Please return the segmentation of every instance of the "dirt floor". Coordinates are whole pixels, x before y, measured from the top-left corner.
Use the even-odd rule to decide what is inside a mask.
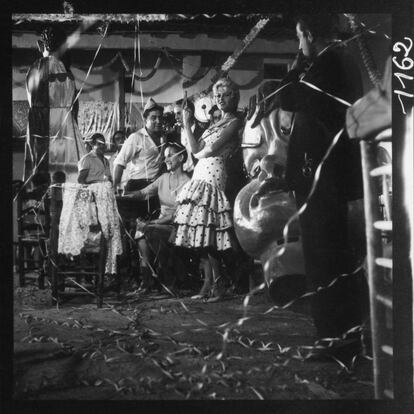
[[[304,350],[302,346],[311,345],[316,338],[306,302],[294,304],[289,310],[275,310],[267,312],[273,305],[264,292],[251,297],[246,307],[245,295],[232,296],[218,303],[204,303],[190,299],[191,292],[180,291],[179,297],[157,294],[142,297],[124,285],[121,297],[106,297],[103,309],[98,309],[93,297],[74,298],[60,306],[52,305],[50,287],[40,291],[33,281],[23,288],[15,287],[14,299],[14,400],[112,400],[257,399],[295,400],[324,399],[373,399],[372,362],[368,357],[357,357],[349,367],[336,362],[309,362],[303,360]]]

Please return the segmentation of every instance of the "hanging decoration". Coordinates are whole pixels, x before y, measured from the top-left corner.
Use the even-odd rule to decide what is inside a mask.
[[[132,72],[131,65],[127,61],[121,52],[118,51],[109,61],[100,65],[94,65],[93,71],[101,71],[108,68],[114,64],[119,60],[123,66],[127,74]],[[151,79],[159,68],[163,60],[162,52],[158,56],[154,66],[147,75],[140,77],[137,75],[135,75],[135,79],[145,81]],[[72,61],[71,67],[79,70],[86,71],[89,69],[90,65],[82,65]],[[21,86],[25,87],[25,82],[23,81],[21,82],[13,81],[13,86]],[[21,72],[26,73],[28,69],[25,65],[19,68]]]
[[[352,32],[360,35],[356,39],[364,64],[369,76],[369,78],[373,85],[377,87],[381,87],[381,77],[377,68],[371,52],[368,47],[366,39],[363,35],[364,31],[363,27],[357,20],[356,15],[352,14],[346,14],[345,12],[344,16],[348,19]]]
[[[161,50],[165,55],[173,70],[175,70],[178,74],[192,84],[196,83],[197,82],[207,75],[208,72],[214,68],[215,68],[215,65],[208,67],[203,71],[201,75],[198,74],[199,70],[194,76],[188,76],[181,71],[181,70],[176,67],[173,61],[173,56],[166,48],[162,48]]]
[[[101,36],[103,38],[105,37],[109,26],[109,22],[99,22],[96,28],[97,31]]]
[[[238,49],[234,51],[232,55],[228,57],[214,77],[211,79],[211,83],[209,87],[192,97],[196,100],[196,97],[204,95],[209,93],[212,89],[212,87],[217,80],[222,77],[225,77],[237,61],[238,59],[251,44],[256,38],[260,32],[266,25],[270,21],[270,17],[266,17],[259,20],[243,40],[241,45]]]
[[[137,34],[136,32],[137,38],[137,48],[138,62],[140,74],[140,78],[142,79],[143,77],[141,59],[141,50],[140,31],[140,20],[138,15],[137,20]],[[140,92],[142,109],[144,106],[144,97],[141,79],[139,82],[140,88]]]
[[[63,4],[63,8],[64,14],[73,16],[74,13],[74,9],[73,5],[69,2],[68,1],[64,1]]]
[[[141,112],[141,103],[137,102],[133,102],[129,103],[125,103],[124,107],[125,119],[125,130],[129,132],[138,130],[143,127],[143,122]]]
[[[232,54],[226,61],[222,66],[221,71],[220,77],[221,76],[229,71],[233,67],[237,60],[241,55],[250,45],[256,38],[260,32],[270,20],[270,18],[264,18],[259,20],[249,33],[243,40],[241,47]]]
[[[187,80],[183,82],[183,88],[186,89],[190,87],[202,79],[213,69],[214,69],[214,66],[209,66],[211,67],[207,67],[202,71],[201,72],[201,67],[197,72],[191,79],[187,79]],[[200,74],[197,73],[200,72]]]
[[[119,103],[99,101],[79,101],[78,125],[83,139],[91,137],[94,133],[98,132],[103,134],[107,143],[109,144],[111,138],[117,129],[119,122]]]
[[[140,31],[140,21],[138,16],[137,21],[136,27],[137,29],[136,33],[137,39],[137,44],[136,42],[137,47],[138,63],[140,73],[140,77],[142,77],[141,52]],[[144,96],[143,92],[142,83],[143,82],[139,81],[140,91],[142,110],[144,107]],[[146,179],[148,180],[147,158],[144,158],[144,164]],[[147,210],[150,211],[150,202],[148,198],[147,203]],[[140,114],[143,122],[145,125],[145,122],[142,111],[140,111]],[[145,144],[144,146],[144,151],[145,149]]]
[[[104,83],[94,84],[85,82],[85,85],[89,85],[91,86],[87,87],[84,86],[83,91],[83,93],[90,93],[95,91],[100,90],[109,86],[114,85],[117,80],[117,78],[108,81]]]
[[[137,29],[137,24],[136,22],[135,27],[134,45],[133,54],[134,55],[133,68],[131,82],[130,89],[131,91],[129,101],[129,109],[127,113],[126,119],[131,118],[132,104],[132,99],[134,88],[135,76],[136,62],[137,58],[136,54],[137,46],[137,33],[138,27]]]
[[[84,84],[84,82],[74,98],[63,119],[56,133],[52,135],[49,130],[49,136],[43,135],[32,135],[37,139],[47,137],[53,144],[56,139],[72,140],[73,136],[62,135],[61,132],[67,130],[67,121],[71,119],[74,106],[77,104],[80,95],[81,95]],[[30,159],[32,156],[31,152],[25,157],[28,161],[29,168],[24,173],[24,182],[22,186],[15,196],[13,201],[16,201],[21,192],[25,189],[35,175],[40,169],[46,157],[50,158],[50,153],[49,148],[33,162],[30,166]],[[91,23],[91,19],[85,22],[83,20],[80,27],[68,37],[65,43],[60,47],[59,52],[62,53],[76,43],[81,33],[89,27]],[[107,33],[108,27],[107,25],[102,39],[96,51],[90,67],[85,77],[86,82]],[[65,172],[69,181],[69,171],[73,175],[75,163],[69,164],[66,160],[63,164],[65,168]],[[72,122],[71,126],[79,135],[78,127],[76,122]],[[76,151],[79,159],[79,152],[82,151],[82,147],[77,146],[76,140]],[[50,166],[50,162],[47,170],[51,171]],[[60,154],[55,158],[59,159]],[[59,161],[54,164],[59,165]]]
[[[244,14],[230,14],[226,13],[218,14],[217,13],[213,14],[209,14],[203,13],[205,14],[195,14],[191,15],[183,14],[179,14],[173,15],[180,18],[188,20],[193,20],[202,17],[210,19],[212,19],[218,16],[218,15],[223,16],[229,18],[233,18],[246,17],[246,15]],[[256,14],[251,15],[250,13],[249,16],[256,16]]]
[[[142,75],[142,71],[140,72],[140,76],[134,74],[134,79],[140,81],[146,81],[150,79],[154,76],[158,69],[161,63],[162,59],[161,53],[158,57],[154,67],[151,70],[148,74],[144,76]]]
[[[244,84],[242,85],[234,81],[234,79],[229,76],[227,76],[235,85],[239,90],[248,90],[252,89],[256,87],[263,81],[263,77],[262,72],[258,71],[255,76]]]
[[[147,81],[153,77],[159,68],[162,62],[162,56],[161,51],[158,56],[154,66],[146,76],[140,76],[133,72],[133,68],[129,65],[122,53],[118,51],[113,58],[112,58],[107,62],[99,66],[94,66],[93,70],[98,71],[103,70],[109,67],[114,64],[119,59],[125,70],[126,74],[130,74],[132,72],[135,80]],[[73,64],[72,63],[72,67],[81,70],[85,70],[89,68],[89,66],[84,66]]]
[[[195,109],[194,115],[197,120],[204,123],[209,122],[209,112],[213,106],[214,102],[212,98],[208,95],[201,97],[195,101],[194,105]]]

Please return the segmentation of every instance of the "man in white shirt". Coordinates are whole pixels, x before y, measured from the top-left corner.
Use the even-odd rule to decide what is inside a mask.
[[[187,135],[185,130],[183,126],[182,116],[183,106],[183,101],[182,99],[175,102],[173,111],[176,119],[176,121],[180,128],[180,141],[182,145],[186,147],[188,156],[186,161],[183,166],[184,171],[191,175],[193,173],[194,167],[197,161],[192,155],[191,149],[189,145]],[[186,105],[187,109],[191,112],[191,129],[196,140],[198,140],[202,135],[204,131],[198,124],[195,119],[194,114],[195,110],[194,105],[191,101],[187,100]]]
[[[151,98],[150,98],[144,108],[143,116],[145,123],[144,127],[130,135],[123,145],[114,161],[114,188],[116,192],[121,180],[125,168],[128,164],[129,179],[126,184],[125,191],[133,191],[142,189],[154,181],[159,175],[163,159],[162,154],[162,148],[165,144],[166,140],[163,134],[162,123],[163,107],[159,105]],[[140,206],[128,208],[128,216],[142,217],[149,213],[153,213],[157,208],[157,200],[155,198],[148,203],[144,202],[140,202]]]

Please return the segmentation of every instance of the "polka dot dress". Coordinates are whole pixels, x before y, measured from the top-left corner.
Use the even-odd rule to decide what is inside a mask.
[[[203,158],[196,164],[192,178],[189,182],[184,185],[177,198],[178,204],[175,216],[176,232],[173,242],[178,246],[190,248],[201,248],[212,247],[217,250],[225,250],[232,247],[230,231],[233,225],[231,208],[228,199],[224,193],[227,177],[225,166],[225,161],[234,146],[232,142],[223,148],[219,156]],[[206,145],[210,145],[218,139],[220,131],[212,132],[208,129],[204,134]]]

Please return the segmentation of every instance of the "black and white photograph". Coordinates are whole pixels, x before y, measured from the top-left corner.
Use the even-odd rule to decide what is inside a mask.
[[[173,7],[144,12],[137,7],[111,13],[76,0],[67,0],[34,9],[9,6],[7,37],[10,81],[0,107],[4,150],[1,162],[4,173],[5,239],[1,250],[5,265],[3,302],[11,321],[2,323],[3,348],[11,352],[4,370],[10,380],[3,394],[14,404],[39,401],[130,401],[152,403],[169,400],[182,403],[197,400],[197,408],[210,401],[254,401],[257,413],[265,402],[345,401],[355,404],[353,412],[385,412],[388,402],[402,413],[409,412],[413,399],[413,136],[414,60],[413,5],[403,0],[378,9],[367,7],[336,11],[321,6],[286,9],[276,3],[255,11],[253,5],[220,11]]]

